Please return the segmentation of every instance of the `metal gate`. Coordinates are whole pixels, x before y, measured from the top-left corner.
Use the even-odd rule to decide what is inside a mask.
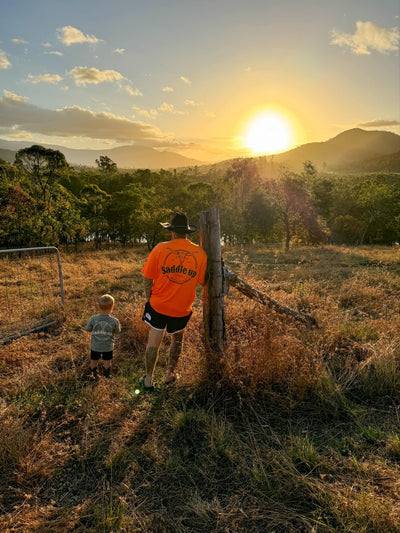
[[[60,253],[56,246],[41,247],[0,250],[0,343],[6,344],[24,335],[42,330],[61,321],[63,316],[64,296],[63,280]]]

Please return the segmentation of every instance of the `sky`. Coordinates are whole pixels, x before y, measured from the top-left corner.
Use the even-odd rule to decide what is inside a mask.
[[[135,144],[172,151],[207,162],[246,155],[262,150],[271,153],[310,142],[327,140],[347,129],[358,127],[368,130],[385,130],[400,134],[400,119],[399,0],[233,0],[0,0],[0,138],[86,149],[109,149],[116,146]],[[280,144],[275,142],[282,127],[285,134]],[[269,139],[263,149],[254,139]],[[268,117],[260,127],[260,117]]]

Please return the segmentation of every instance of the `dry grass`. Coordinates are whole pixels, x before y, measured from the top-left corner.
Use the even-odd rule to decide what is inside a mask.
[[[155,395],[136,394],[136,382],[142,374],[147,328],[141,321],[143,301],[141,269],[148,252],[143,248],[62,254],[66,300],[64,323],[51,331],[22,338],[0,349],[0,473],[0,530],[6,532],[238,532],[400,532],[400,441],[400,322],[399,318],[400,258],[395,248],[305,248],[285,253],[261,247],[224,249],[225,262],[244,279],[280,302],[316,316],[320,328],[310,330],[234,292],[234,288],[226,299],[227,348],[224,355],[222,379],[215,387],[201,381],[203,359],[201,301],[197,300],[184,342],[184,355],[179,364],[181,379],[175,390],[160,386]],[[93,384],[82,378],[88,367],[89,338],[83,327],[96,309],[98,297],[107,291],[117,299],[114,314],[120,319],[123,331],[116,343],[113,379]],[[157,378],[162,379],[168,350],[168,338],[161,349]]]

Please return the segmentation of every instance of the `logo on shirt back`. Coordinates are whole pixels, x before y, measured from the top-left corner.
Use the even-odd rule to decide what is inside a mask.
[[[162,272],[171,282],[179,284],[185,284],[197,276],[197,260],[194,253],[184,250],[174,250],[169,248],[170,252],[165,258],[161,268]]]

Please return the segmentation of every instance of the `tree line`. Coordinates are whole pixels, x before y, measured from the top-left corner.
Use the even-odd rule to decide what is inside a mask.
[[[295,173],[283,167],[262,169],[255,159],[234,159],[225,169],[218,165],[183,169],[152,171],[148,169],[121,171],[109,157],[101,156],[96,162],[97,168],[75,168],[70,166],[60,151],[35,145],[17,151],[13,165],[0,159],[0,248],[10,248],[67,244],[78,247],[80,243],[92,241],[98,249],[104,242],[117,242],[127,246],[145,241],[150,249],[165,237],[158,222],[169,219],[173,211],[184,210],[192,223],[196,223],[200,212],[214,206],[219,207],[222,238],[227,243],[244,243],[248,242],[283,243],[287,250],[293,243],[316,244],[321,243],[344,244],[391,244],[400,239],[400,191],[398,174],[379,173],[362,175],[338,175],[317,172],[311,161],[304,161],[302,173]]]

